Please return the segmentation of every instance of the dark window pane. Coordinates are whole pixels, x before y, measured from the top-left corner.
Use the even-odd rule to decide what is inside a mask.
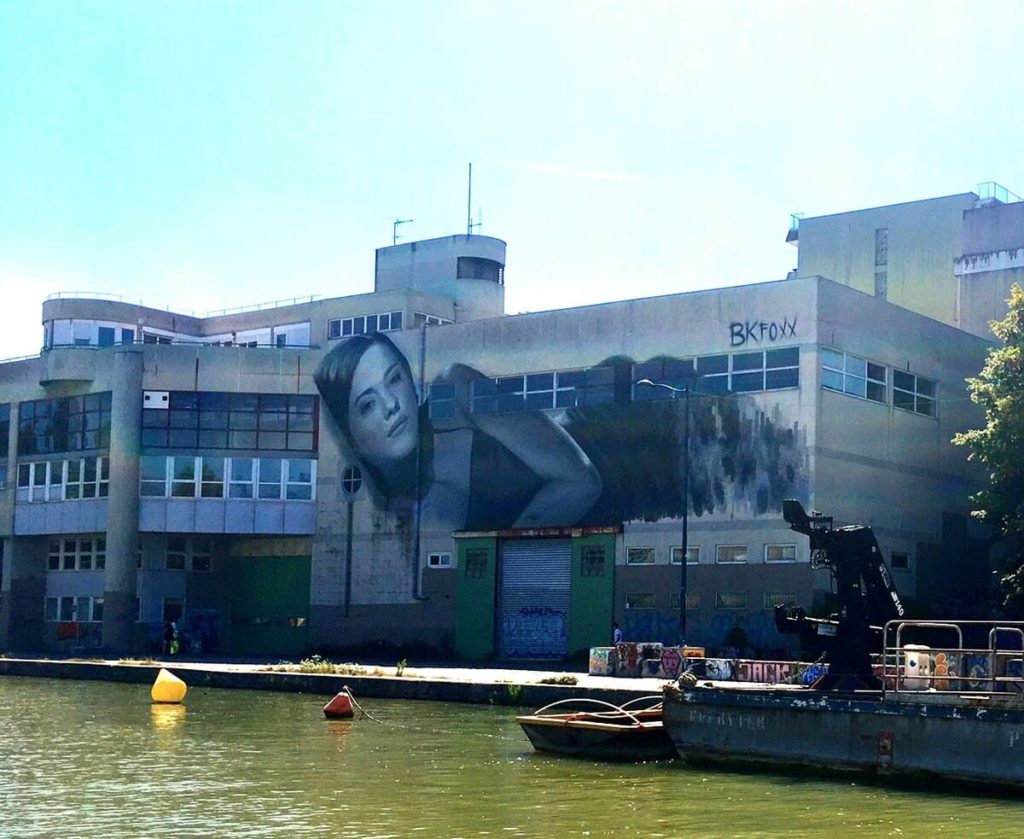
[[[522,394],[503,394],[498,396],[497,401],[497,408],[498,412],[511,412],[524,410],[525,404]]]
[[[764,357],[763,352],[759,352],[744,353],[733,355],[733,370],[737,371],[760,370],[764,365]]]
[[[173,448],[194,448],[197,444],[197,431],[193,429],[180,429],[178,430],[171,430],[169,434],[169,446]]]
[[[530,391],[548,390],[552,390],[554,386],[554,373],[538,373],[536,374],[530,374],[526,376],[526,389]]]
[[[167,447],[167,431],[163,429],[154,429],[148,428],[143,430],[142,435],[142,445],[145,447]]]
[[[525,407],[530,410],[538,410],[551,408],[553,406],[552,393],[550,392],[527,393]]]
[[[496,380],[490,379],[477,379],[472,382],[472,392],[474,397],[493,395],[497,393],[497,384]]]
[[[313,448],[313,434],[304,432],[289,432],[287,436],[287,449],[293,451],[311,451]]]
[[[523,389],[524,380],[522,376],[508,377],[497,379],[497,392],[500,394],[508,394],[521,393]]]
[[[711,376],[703,377],[698,381],[697,390],[702,393],[712,395],[721,394],[725,394],[729,392],[729,388],[728,377],[724,376]]]
[[[893,381],[894,387],[904,390],[912,392],[914,391],[914,376],[903,371],[893,370]]]
[[[562,371],[558,373],[558,388],[566,388],[570,387],[575,388],[582,387],[585,382],[585,378],[584,371],[578,370],[572,371]]]
[[[936,388],[935,382],[930,380],[918,377],[917,380],[917,392],[921,395],[930,397],[934,397]]]
[[[236,449],[257,449],[257,436],[255,431],[238,431],[232,430],[229,434],[229,448]]]
[[[228,432],[224,430],[200,430],[198,438],[198,444],[199,448],[214,449],[228,448]]]
[[[747,392],[763,390],[763,373],[759,372],[735,374],[732,378],[732,388],[734,392]]]
[[[893,390],[893,405],[899,408],[914,411],[915,402],[915,398],[913,394],[898,390]]]
[[[775,367],[782,367],[797,366],[799,363],[799,348],[795,347],[771,350],[766,351],[766,359],[765,366],[770,368]]]
[[[886,382],[886,367],[869,362],[867,364],[867,377],[880,382]]]
[[[765,385],[766,389],[779,389],[799,386],[799,369],[785,369],[783,370],[771,370],[766,372],[765,377]]]
[[[282,450],[286,449],[286,436],[284,432],[259,432],[258,447],[262,449]]]
[[[717,355],[715,356],[705,356],[697,358],[697,370],[700,375],[707,375],[717,373],[723,373],[728,371],[728,355]]]
[[[867,384],[867,390],[866,395],[868,399],[878,402],[885,402],[886,389],[884,384],[869,381]]]
[[[174,409],[195,410],[198,406],[198,394],[194,392],[182,391],[171,391],[169,395],[169,402],[170,408]]]
[[[391,330],[398,330],[402,329],[403,313],[399,311],[391,313]]]

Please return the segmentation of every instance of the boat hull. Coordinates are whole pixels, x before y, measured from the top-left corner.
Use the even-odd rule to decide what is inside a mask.
[[[676,757],[676,750],[661,721],[643,723],[642,727],[610,726],[596,728],[569,721],[554,721],[541,718],[522,717],[517,719],[534,748],[540,751],[562,755],[609,760],[639,761],[672,758]],[[620,730],[607,730],[616,727]]]
[[[814,770],[856,772],[889,779],[934,780],[1014,787],[1024,786],[1024,710],[1009,695],[1004,703],[953,695],[929,694],[915,697],[906,693],[883,699],[881,694],[840,696],[803,689],[732,689],[720,686],[687,688],[669,686],[664,693],[664,725],[681,757],[692,762],[720,761]]]

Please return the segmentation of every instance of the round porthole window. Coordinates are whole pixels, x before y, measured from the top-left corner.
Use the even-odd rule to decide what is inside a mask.
[[[343,469],[341,482],[343,493],[350,498],[355,496],[359,492],[363,481],[361,471],[358,467],[352,466],[348,466]]]

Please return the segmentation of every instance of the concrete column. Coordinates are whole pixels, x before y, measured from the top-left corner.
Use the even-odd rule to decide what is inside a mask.
[[[139,509],[143,356],[142,347],[126,346],[113,351],[111,426],[109,457],[109,486],[106,543],[106,562],[104,592],[103,646],[109,654],[123,655],[132,653],[135,633]]]
[[[0,572],[0,641],[0,652],[13,649],[12,638],[12,579],[14,556],[14,515],[17,481],[17,431],[19,419],[18,403],[13,403],[10,408],[10,425],[8,437],[8,456],[2,461],[7,467],[7,489],[0,492]]]

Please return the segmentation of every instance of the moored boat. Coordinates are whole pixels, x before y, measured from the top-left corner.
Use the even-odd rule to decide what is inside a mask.
[[[800,609],[776,611],[776,623],[782,631],[799,632],[806,642],[818,639],[829,663],[827,672],[810,686],[746,684],[700,680],[688,672],[664,689],[664,724],[679,754],[688,761],[759,764],[765,767],[854,772],[885,778],[1024,788],[1024,622],[908,620],[870,528],[861,526],[832,528],[832,519],[816,513],[807,514],[797,502],[786,501],[783,513],[793,529],[811,537],[812,565],[832,571],[841,610],[834,618],[809,618]]]
[[[682,678],[664,692],[664,724],[679,754],[688,761],[757,764],[767,767],[861,773],[881,778],[929,781],[933,780],[989,786],[1024,787],[1024,680],[1013,674],[1022,655],[1020,648],[978,650],[948,648],[921,654],[916,645],[889,648],[881,690],[831,691],[793,685],[749,685]],[[957,662],[956,666],[936,675],[935,669],[910,673],[907,661],[925,656]],[[993,638],[1009,631],[1020,636],[1023,624],[993,626]],[[919,625],[935,629],[936,623],[908,621],[886,630],[904,631]],[[989,662],[984,673],[969,674],[966,661]]]
[[[564,755],[617,760],[651,760],[674,757],[675,749],[663,726],[661,696],[645,696],[619,706],[599,700],[583,698],[571,698],[552,703],[530,714],[515,717],[536,750]]]

